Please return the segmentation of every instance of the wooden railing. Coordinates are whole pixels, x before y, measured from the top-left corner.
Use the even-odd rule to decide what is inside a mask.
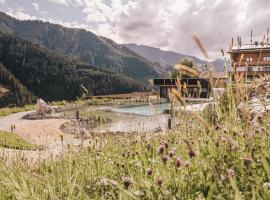
[[[245,65],[252,66],[258,66],[256,65],[261,66],[265,66],[269,65],[270,67],[270,61],[265,61],[259,60],[261,61],[256,60],[258,61],[247,61],[237,62],[233,62],[232,65],[237,67],[238,66],[247,66]]]

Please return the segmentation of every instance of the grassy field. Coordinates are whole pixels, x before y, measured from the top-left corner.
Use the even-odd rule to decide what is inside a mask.
[[[251,114],[247,108],[247,102],[249,98],[247,86],[239,87],[229,82],[227,86],[225,96],[213,104],[202,114],[192,113],[188,114],[178,113],[182,123],[175,129],[169,132],[151,133],[142,135],[128,134],[110,134],[94,135],[87,148],[82,148],[76,154],[70,146],[68,153],[55,161],[43,161],[33,168],[28,166],[23,160],[8,166],[0,162],[0,195],[2,199],[124,199],[194,199],[198,200],[209,199],[270,199],[270,113],[260,114]],[[176,99],[181,99],[179,95],[175,94]],[[255,86],[255,90],[261,91],[259,87]],[[240,102],[244,105],[240,108]]]
[[[89,148],[83,149],[77,154],[71,152],[59,162],[48,162],[42,163],[35,169],[30,169],[23,162],[15,164],[11,167],[2,166],[0,170],[0,193],[3,199],[15,198],[22,199],[174,199],[270,199],[270,183],[269,146],[270,142],[269,135],[270,115],[261,122],[260,129],[254,134],[239,127],[234,127],[236,131],[220,129],[208,131],[203,127],[199,126],[190,128],[189,123],[172,132],[152,135],[135,136],[131,135],[105,135],[96,138]],[[196,119],[190,118],[190,122]]]
[[[66,107],[72,106],[76,106],[78,107],[86,105],[88,106],[92,106],[111,105],[125,105],[128,103],[134,104],[135,103],[142,103],[140,102],[135,102],[134,100],[130,99],[122,99],[120,98],[113,100],[109,98],[105,98],[106,97],[99,99],[100,98],[84,99],[79,99],[75,101],[71,102],[66,101],[62,101],[48,102],[49,105],[54,106],[64,106],[62,107],[68,106]],[[33,105],[27,105],[23,107],[0,108],[0,117],[2,117],[10,115],[15,113],[28,111],[33,110],[36,108],[36,105],[32,104]],[[144,101],[145,103],[147,99],[144,99]]]
[[[42,149],[42,147],[40,146],[34,145],[29,143],[14,133],[0,131],[0,147],[3,147],[12,149],[29,150],[33,150]]]
[[[29,111],[35,109],[35,105],[26,105],[28,106],[21,107],[5,108],[0,108],[0,117],[7,116],[11,114],[14,114],[15,113]]]

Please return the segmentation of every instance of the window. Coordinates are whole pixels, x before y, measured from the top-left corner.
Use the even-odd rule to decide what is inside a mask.
[[[253,61],[253,58],[251,57],[246,57],[246,61],[249,62]]]
[[[264,58],[263,56],[263,61],[270,61],[270,56],[265,56]]]

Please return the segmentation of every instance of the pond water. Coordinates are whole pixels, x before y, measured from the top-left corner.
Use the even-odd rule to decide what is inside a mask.
[[[104,115],[112,119],[112,122],[108,123],[101,123],[96,127],[91,130],[94,132],[146,132],[158,130],[168,130],[168,121],[170,117],[168,114],[163,114],[165,110],[171,108],[171,103],[163,102],[165,103],[153,104],[138,105],[126,106],[105,106],[86,108],[81,109],[87,112],[87,110],[92,111],[96,110],[105,111]],[[198,110],[204,108],[205,104],[195,104],[190,103],[190,104],[184,107],[185,111],[189,111]],[[180,123],[178,119],[174,118],[172,121],[173,125],[176,125]],[[180,106],[175,104],[174,107],[178,107]]]
[[[154,104],[140,105],[131,106],[115,107],[111,108],[110,111],[120,113],[125,113],[138,115],[149,116],[160,114],[163,114],[164,112],[164,110],[169,109],[171,105],[170,103],[162,103],[158,104]]]
[[[152,115],[147,116],[131,114],[121,113],[116,113],[116,117],[115,115],[116,120],[114,122],[102,125],[96,128],[95,131],[100,132],[139,132],[147,132],[157,130],[167,130],[168,128],[168,115],[161,115],[163,114],[157,115]]]
[[[165,110],[170,108],[171,104],[169,103],[160,103],[158,104],[153,104],[137,105],[127,106],[111,107],[104,109],[110,112],[114,113],[114,119],[113,123],[105,124],[101,126],[97,127],[95,131],[102,132],[146,132],[156,130],[168,130],[168,119],[169,115],[163,114]]]

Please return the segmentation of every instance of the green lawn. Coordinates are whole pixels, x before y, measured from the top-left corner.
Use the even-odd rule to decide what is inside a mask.
[[[23,107],[4,108],[0,108],[0,117],[7,116],[15,113],[29,111],[35,109],[35,105],[27,105]]]
[[[5,199],[76,199],[80,200],[95,199],[118,199],[122,200],[137,199],[147,200],[152,199],[162,200],[172,199],[217,200],[230,199],[241,200],[270,199],[270,113],[251,115],[246,109],[238,109],[239,103],[247,100],[246,96],[240,96],[241,90],[228,87],[225,96],[200,115],[193,113],[179,113],[180,126],[171,132],[153,133],[143,135],[135,134],[101,134],[93,135],[94,139],[89,142],[89,147],[82,148],[78,151],[72,151],[72,145],[65,154],[53,161],[49,160],[38,163],[33,170],[24,161],[8,166],[0,162],[0,198]]]
[[[29,150],[35,150],[43,148],[40,146],[34,145],[29,143],[25,140],[20,137],[14,133],[0,131],[0,147],[3,147],[12,149]]]
[[[270,114],[264,118],[259,127],[246,129],[240,121],[237,125],[234,120],[219,124],[225,128],[212,129],[211,124],[208,131],[204,125],[191,126],[198,120],[189,115],[179,129],[169,133],[144,135],[126,134],[120,135],[114,134],[95,136],[95,140],[89,148],[83,149],[77,153],[71,151],[56,162],[41,162],[34,171],[22,163],[7,168],[0,164],[0,186],[0,195],[5,199],[17,198],[22,199],[244,199],[270,199],[270,193],[270,136],[269,128]]]

